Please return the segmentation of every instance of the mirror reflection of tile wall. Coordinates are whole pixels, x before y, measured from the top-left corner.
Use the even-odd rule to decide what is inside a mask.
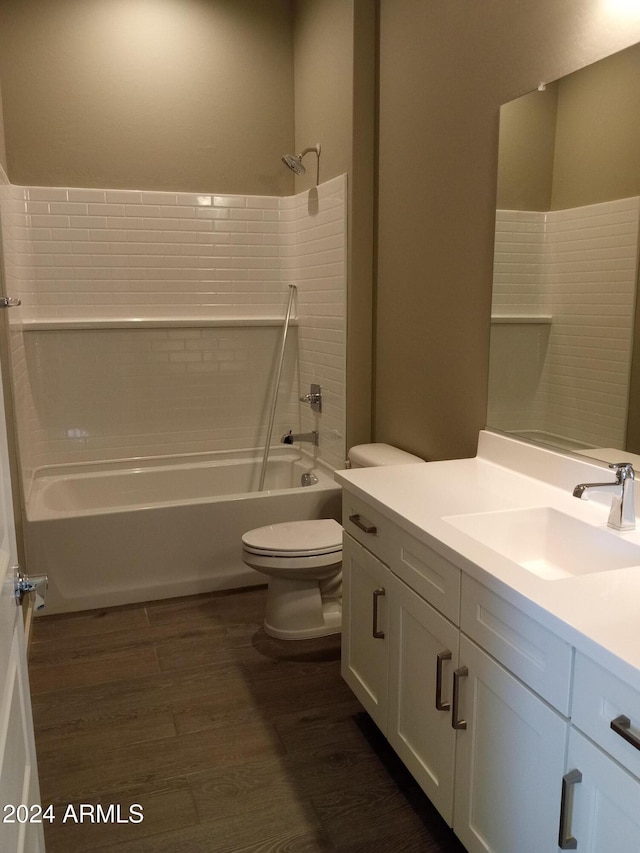
[[[575,449],[583,447],[624,447],[627,397],[631,364],[639,226],[640,198],[635,198],[561,211],[541,212],[501,211],[497,216],[489,407],[488,422],[491,426]]]
[[[640,115],[636,107],[640,85],[640,48],[639,44],[504,105],[501,111],[499,167],[488,415],[488,426],[574,450],[625,448],[634,344],[640,210]]]

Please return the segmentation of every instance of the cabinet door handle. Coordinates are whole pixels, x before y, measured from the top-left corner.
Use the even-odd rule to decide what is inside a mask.
[[[349,516],[349,520],[356,526],[365,533],[375,535],[377,534],[377,527],[369,524],[361,519],[361,516],[358,514],[354,514]]]
[[[380,588],[373,591],[373,625],[372,632],[373,638],[380,639],[384,639],[385,635],[384,631],[378,630],[378,602],[380,597],[386,595],[386,592],[384,588]]]
[[[459,730],[463,730],[467,728],[467,724],[466,720],[460,720],[458,715],[459,695],[459,684],[461,679],[469,675],[468,667],[463,666],[454,671],[453,678],[452,712],[452,728]]]
[[[562,784],[561,807],[558,846],[563,850],[570,850],[577,849],[578,841],[571,833],[571,829],[570,825],[573,800],[573,786],[582,781],[582,774],[579,770],[575,769],[563,776]]]
[[[624,715],[621,715],[611,721],[610,726],[613,731],[637,749],[640,750],[640,738],[632,733],[630,728],[631,724],[630,719]]]
[[[446,650],[437,654],[436,675],[436,687],[435,706],[438,711],[449,711],[451,706],[449,702],[443,702],[442,697],[442,678],[443,662],[452,659],[452,651]]]

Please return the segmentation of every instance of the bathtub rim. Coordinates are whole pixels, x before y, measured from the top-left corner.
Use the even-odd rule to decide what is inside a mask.
[[[55,510],[42,506],[40,497],[45,481],[52,478],[67,479],[86,476],[115,476],[119,473],[132,471],[200,468],[204,465],[215,467],[251,461],[258,463],[262,461],[262,449],[258,448],[140,457],[136,457],[40,466],[34,470],[24,507],[25,519],[32,524],[90,516],[109,515],[148,511],[153,509],[228,501],[240,501],[248,498],[265,499],[271,496],[297,492],[341,490],[334,478],[334,469],[299,447],[281,447],[277,445],[270,450],[269,459],[302,463],[319,476],[319,483],[310,486],[237,493],[188,499],[164,501],[152,501],[141,504],[71,510]]]

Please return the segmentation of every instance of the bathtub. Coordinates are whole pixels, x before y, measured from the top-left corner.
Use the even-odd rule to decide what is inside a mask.
[[[158,459],[46,467],[35,472],[26,503],[25,536],[27,571],[31,574],[47,573],[49,580],[45,613],[59,613],[266,583],[267,578],[244,565],[241,558],[241,536],[246,530],[273,523],[322,517],[340,519],[341,493],[331,470],[292,447],[276,450],[269,459],[264,491],[256,492],[262,456],[256,451],[227,452]],[[311,470],[318,478],[318,484],[301,487],[301,474]]]

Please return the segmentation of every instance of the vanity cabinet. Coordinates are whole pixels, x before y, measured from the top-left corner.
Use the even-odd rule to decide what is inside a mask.
[[[389,588],[390,571],[384,564],[347,534],[343,542],[343,617],[341,675],[383,734],[387,735],[388,681],[388,668],[389,648],[387,620],[387,592]]]
[[[453,781],[455,750],[455,733],[450,724],[451,702],[451,675],[458,663],[459,630],[395,576],[382,562],[347,535],[343,544],[343,615],[342,676],[437,808],[451,824],[453,813]]]
[[[459,630],[398,578],[385,565],[347,534],[343,544],[343,618],[342,673],[343,677],[430,799],[451,825],[453,815],[453,778],[455,766],[455,732],[451,725],[451,679],[458,662]]]
[[[564,797],[567,804],[560,832],[563,842],[560,849],[574,849],[583,853],[601,853],[608,850],[617,853],[638,853],[640,842],[639,781],[590,741],[573,726],[570,733],[567,766],[567,772],[564,778]]]
[[[640,697],[636,690],[578,651],[575,663],[572,720],[564,786],[565,809],[560,834],[565,843],[560,849],[575,849],[595,853],[602,850],[614,850],[618,853],[637,853],[640,847]]]
[[[470,853],[558,853],[559,849],[590,853],[640,853],[640,648],[635,640],[640,589],[640,533],[607,533],[599,507],[577,509],[567,484],[600,480],[600,471],[586,461],[561,457],[502,436],[482,433],[475,459],[343,474],[344,519],[344,676],[410,771]],[[585,567],[585,557],[571,547],[570,536],[582,537],[588,529],[599,558]],[[538,561],[569,565],[571,577],[555,581],[537,574]],[[627,566],[608,558],[619,550],[612,535],[634,548]],[[551,529],[536,526],[545,507],[544,518],[554,520]],[[492,536],[473,535],[491,523]],[[520,509],[528,512],[528,523],[522,528]]]
[[[469,852],[486,851],[495,853],[556,853],[560,817],[561,790],[568,722],[466,636],[460,635],[460,664],[453,719],[453,723],[461,727],[457,733],[455,776],[455,799],[453,829]]]
[[[452,674],[458,665],[459,630],[455,626],[400,580],[390,573],[389,616],[389,704],[387,737],[396,752],[446,821],[451,825],[453,817],[453,806],[456,732],[451,725],[451,696]]]
[[[424,791],[471,853],[556,853],[569,721],[548,703],[567,713],[572,649],[502,600],[462,576],[458,568],[386,520],[383,528],[374,509],[346,494],[343,555],[343,676]],[[536,693],[519,680],[529,671]]]

